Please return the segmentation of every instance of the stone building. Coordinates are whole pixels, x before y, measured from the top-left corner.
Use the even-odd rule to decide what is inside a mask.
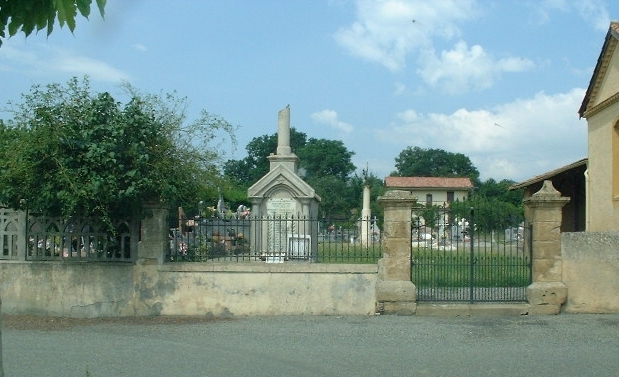
[[[431,177],[385,177],[385,186],[389,189],[396,189],[411,192],[417,199],[418,203],[426,203],[430,204],[443,202],[447,203],[455,201],[462,201],[466,200],[473,186],[470,178]]]

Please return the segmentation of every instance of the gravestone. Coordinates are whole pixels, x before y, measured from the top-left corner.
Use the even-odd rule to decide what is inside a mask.
[[[290,107],[288,106],[278,112],[278,141],[276,153],[267,157],[270,162],[270,171],[248,189],[248,197],[252,204],[252,213],[256,221],[252,221],[252,242],[250,246],[255,253],[259,253],[269,262],[282,262],[286,260],[311,260],[315,258],[317,253],[318,229],[318,207],[320,199],[313,188],[306,183],[298,174],[298,158],[292,151],[290,144]]]

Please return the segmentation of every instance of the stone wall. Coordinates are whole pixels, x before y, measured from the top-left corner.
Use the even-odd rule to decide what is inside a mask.
[[[563,233],[561,239],[563,266],[563,274],[562,279],[568,290],[567,300],[562,311],[572,313],[619,313],[619,232],[579,232],[577,233]]]
[[[375,308],[375,289],[378,267],[374,265],[339,265],[300,263],[268,264],[259,262],[213,264],[207,263],[139,264],[58,263],[2,262],[0,266],[0,278],[2,282],[2,312],[9,314],[31,314],[87,318],[98,317],[166,315],[201,316],[306,315],[373,315]]]
[[[51,261],[26,261],[23,252],[21,260],[3,260],[0,264],[0,295],[3,301],[2,312],[10,314],[31,314],[88,318],[99,317],[166,315],[201,316],[300,315],[366,315],[375,313],[375,290],[378,273],[378,265],[323,264],[303,262],[288,262],[280,264],[270,264],[262,262],[192,263],[163,263],[163,258],[169,247],[166,209],[149,205],[141,222],[141,234],[134,263]]]

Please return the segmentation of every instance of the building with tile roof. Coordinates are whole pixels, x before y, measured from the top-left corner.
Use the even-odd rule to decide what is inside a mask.
[[[419,203],[425,203],[429,204],[436,203],[447,203],[455,201],[462,201],[467,199],[473,186],[471,178],[431,177],[385,177],[385,186],[389,189],[394,189],[408,191],[416,195]]]

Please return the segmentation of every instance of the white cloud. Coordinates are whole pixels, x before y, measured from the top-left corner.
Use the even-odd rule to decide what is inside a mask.
[[[396,82],[398,83],[395,83],[395,89],[393,93],[394,96],[399,96],[405,94],[407,89],[405,84],[400,82]]]
[[[463,22],[472,20],[482,12],[475,0],[448,0],[431,2],[424,0],[356,0],[356,19],[351,25],[339,29],[335,34],[335,40],[344,48],[352,54],[367,60],[379,63],[393,72],[398,72],[404,69],[410,57],[416,56],[419,67],[416,72],[424,82],[447,93],[458,94],[474,89],[481,90],[492,86],[502,73],[517,72],[531,68],[533,64],[530,60],[516,57],[495,57],[487,53],[481,45],[474,45],[469,48],[466,42],[462,40],[458,41],[451,50],[436,51],[437,39],[451,40],[457,37],[461,38],[460,26]],[[401,94],[402,90],[398,89],[395,94]]]
[[[436,2],[429,2],[425,0],[389,0],[385,1],[367,0],[356,0],[357,18],[351,25],[339,29],[334,36],[336,41],[352,54],[371,61],[377,62],[393,71],[399,71],[405,67],[407,55],[431,44],[431,39],[437,36],[449,39],[460,34],[458,23],[464,20],[472,18],[477,12],[474,0],[447,0]]]
[[[137,43],[132,45],[132,47],[138,51],[143,52],[144,52],[148,51],[147,47],[144,45],[140,43]]]
[[[59,56],[52,60],[51,69],[79,76],[87,75],[94,80],[98,81],[117,82],[125,80],[129,80],[129,76],[120,70],[119,70],[104,62],[81,56],[74,56],[62,55],[64,56]]]
[[[471,88],[480,89],[485,89],[492,86],[495,80],[504,72],[520,72],[534,67],[533,62],[527,59],[509,57],[497,59],[490,55],[479,45],[474,45],[469,48],[465,41],[459,41],[452,50],[442,51],[438,57],[433,50],[425,54],[420,58],[421,66],[418,72],[424,81],[433,87],[437,87],[450,94],[459,94],[467,91]]]
[[[589,23],[594,26],[595,29],[602,31],[607,31],[609,27],[610,21],[610,17],[608,11],[605,6],[601,1],[597,0],[582,0],[573,3],[581,17]]]
[[[421,114],[412,109],[397,114],[395,122],[385,130],[378,131],[377,140],[403,149],[407,146],[418,146],[424,148],[437,148],[456,153],[462,153],[469,157],[479,170],[483,179],[489,178],[523,180],[575,161],[586,156],[587,150],[586,121],[578,119],[577,110],[586,90],[578,88],[565,93],[551,95],[541,92],[529,99],[520,99],[489,109],[470,110],[462,108],[450,114],[429,113]]]
[[[59,74],[65,74],[69,76],[77,76],[88,75],[93,81],[112,82],[116,83],[125,80],[129,80],[130,76],[124,72],[103,61],[94,59],[84,56],[77,55],[71,52],[58,47],[47,45],[39,45],[34,48],[30,48],[27,46],[19,47],[15,47],[5,42],[2,47],[2,60],[0,60],[0,69],[18,73],[23,73],[29,76],[48,76],[56,79]]]
[[[533,12],[531,16],[535,24],[544,24],[551,20],[552,14],[558,11],[566,13],[575,12],[583,19],[597,30],[602,31],[607,31],[610,21],[609,13],[603,1],[599,0],[581,0],[577,1],[557,0],[546,0],[538,2],[531,2]]]
[[[353,132],[353,126],[347,123],[343,122],[339,120],[337,112],[333,110],[326,109],[321,111],[313,113],[311,116],[315,121],[321,124],[325,124],[330,126],[342,132],[349,134]]]

